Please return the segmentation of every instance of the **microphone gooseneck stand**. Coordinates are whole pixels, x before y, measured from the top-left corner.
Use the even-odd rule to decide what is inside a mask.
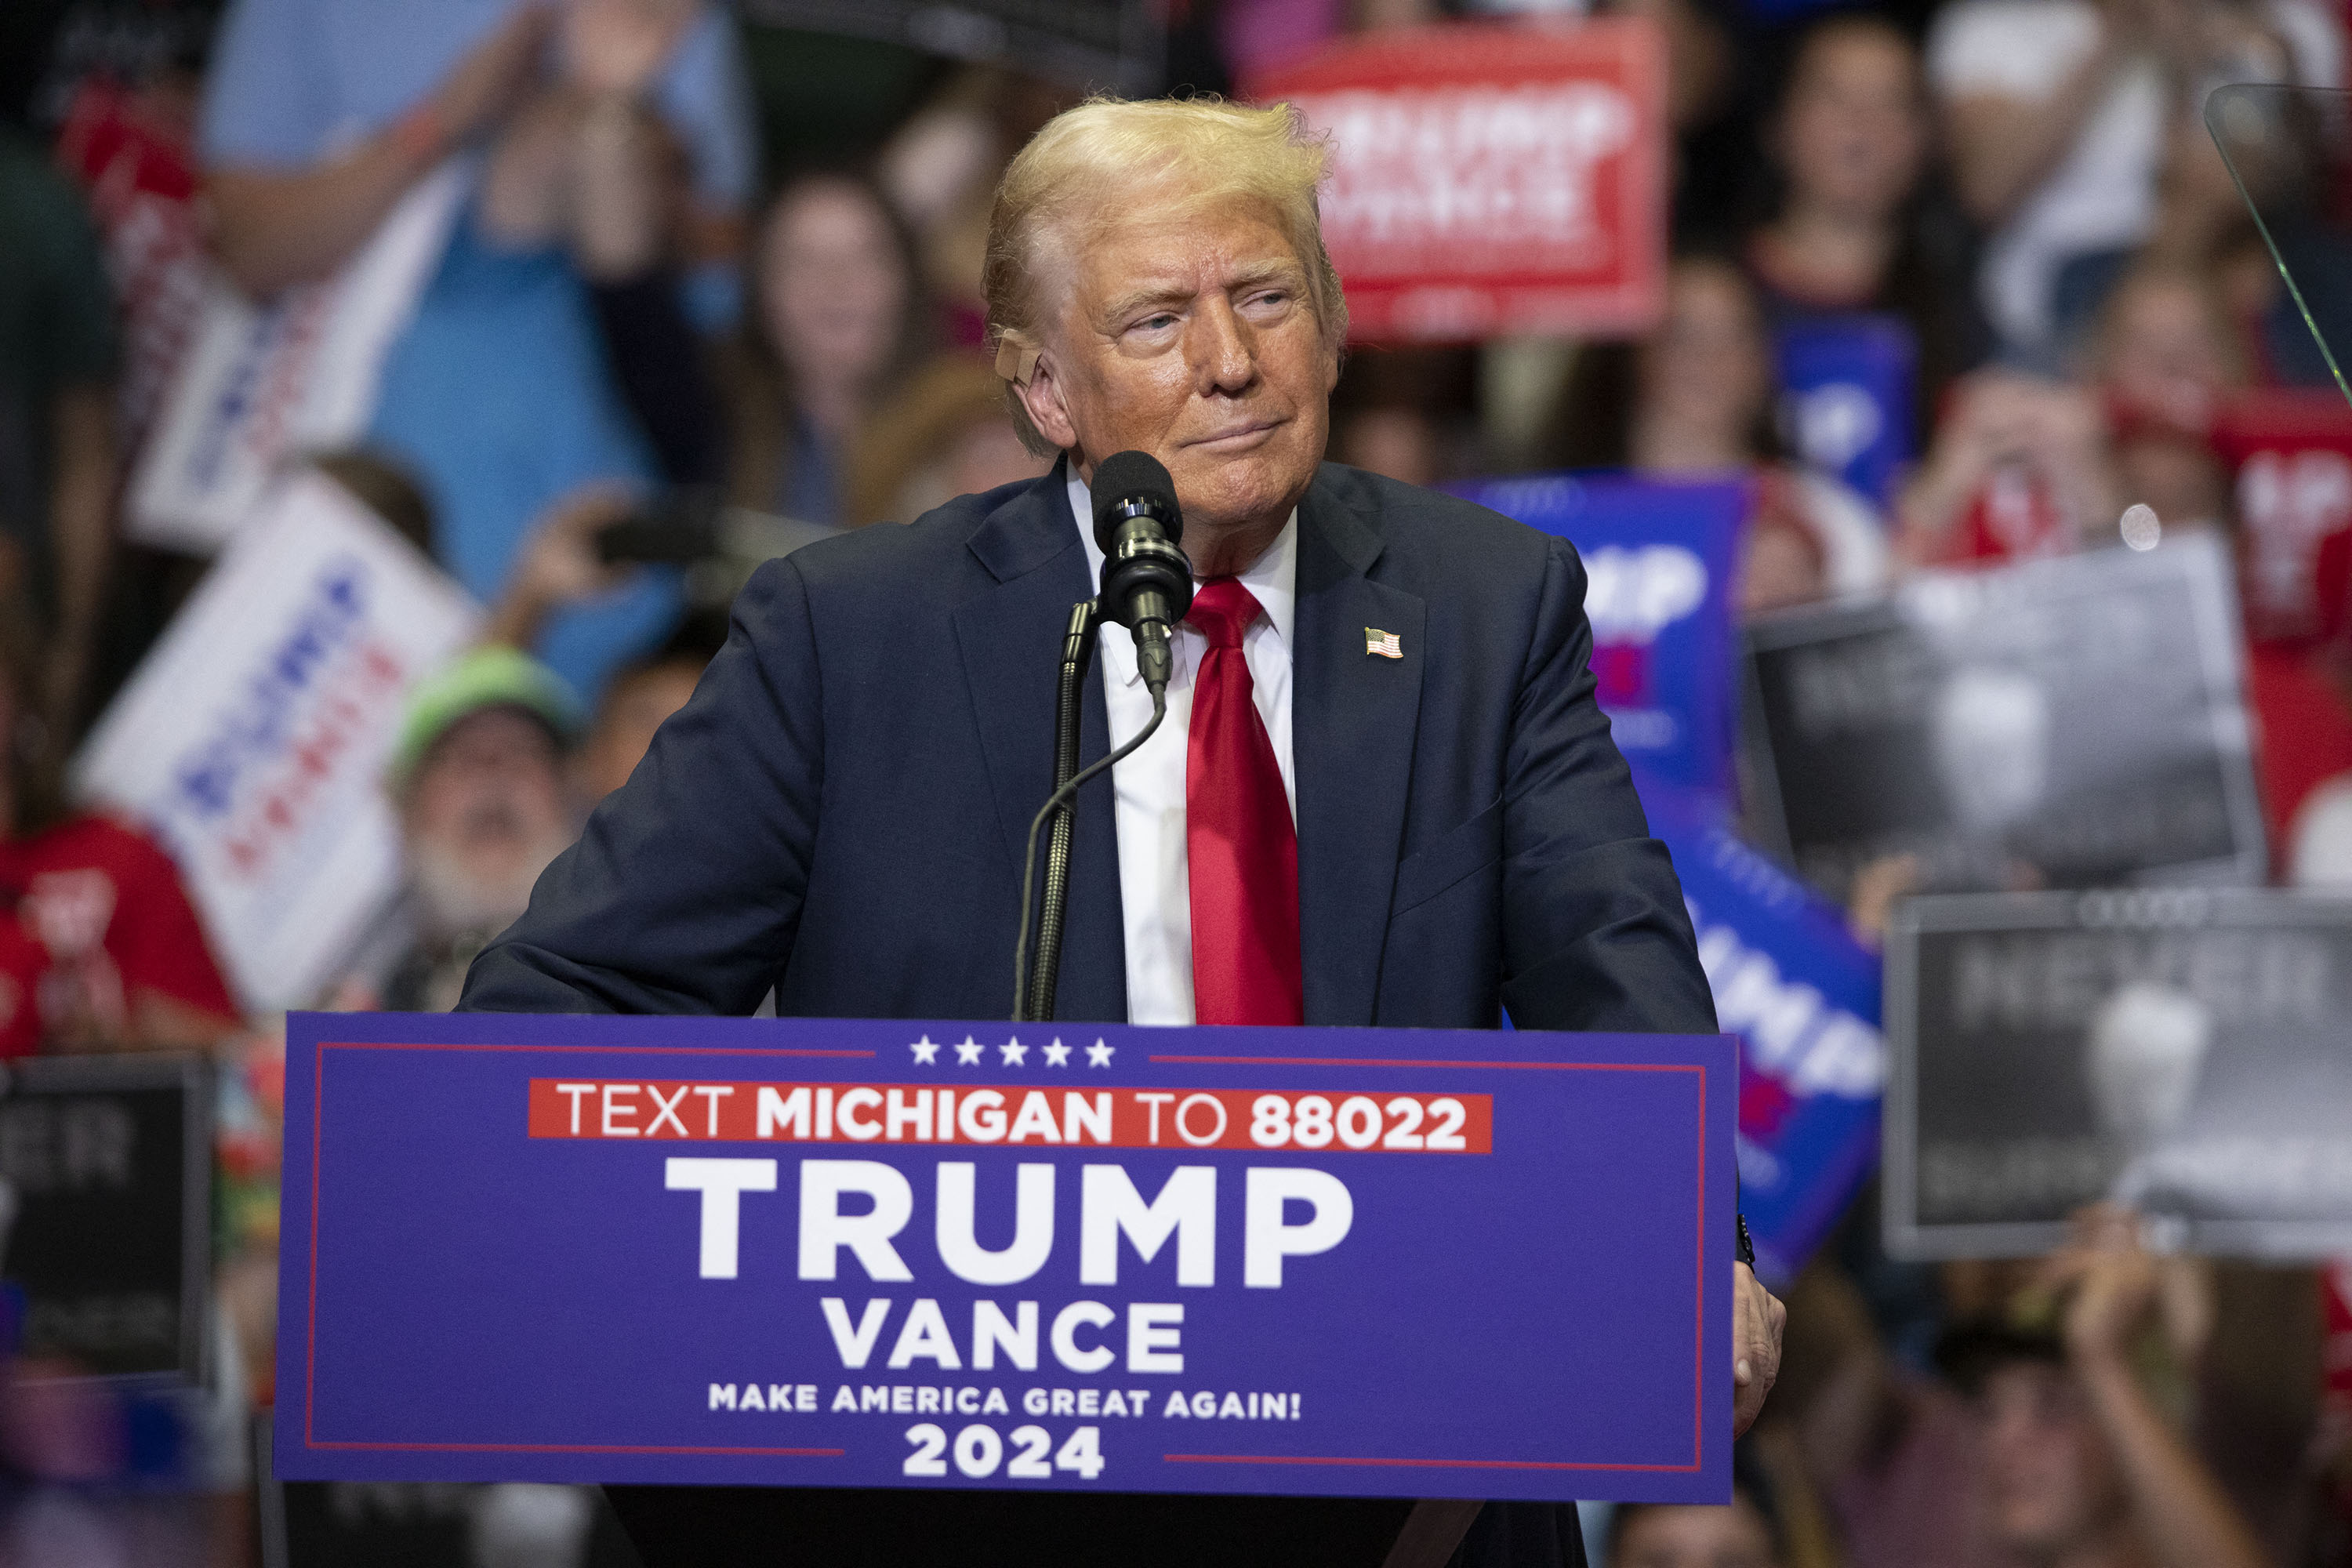
[[[1081,785],[1106,772],[1146,743],[1166,718],[1165,686],[1151,688],[1153,710],[1150,721],[1129,741],[1061,783],[1033,819],[1025,848],[1019,939],[1016,944],[1013,1021],[1016,1023],[1049,1021],[1053,1011],[1053,977],[1040,963],[1040,982],[1033,996],[1030,953],[1038,839],[1050,818],[1061,814],[1055,835],[1062,852],[1058,868],[1049,872],[1049,919],[1057,967],[1063,904],[1066,900],[1067,841],[1073,825],[1068,809]],[[1069,657],[1066,648],[1064,674],[1066,700],[1057,717],[1057,774],[1062,757],[1076,761],[1078,703],[1066,694],[1083,686],[1083,667],[1073,679]],[[1066,747],[1062,731],[1066,721],[1069,731]],[[1074,624],[1080,610],[1073,608]]]
[[[1045,1020],[1052,1016],[1064,931],[1070,851],[1075,822],[1074,800],[1054,813],[1048,842],[1035,957],[1024,1011],[1016,1014],[1015,1022]],[[1056,709],[1055,788],[1057,793],[1069,784],[1078,767],[1083,692],[1098,616],[1096,601],[1088,599],[1073,605],[1065,642]]]

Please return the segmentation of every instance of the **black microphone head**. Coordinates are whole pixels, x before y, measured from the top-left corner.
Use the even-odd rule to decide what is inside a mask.
[[[1146,451],[1129,450],[1112,455],[1097,464],[1090,488],[1095,535],[1098,547],[1108,556],[1118,522],[1141,511],[1152,515],[1170,544],[1181,542],[1181,519],[1171,479],[1164,465]]]

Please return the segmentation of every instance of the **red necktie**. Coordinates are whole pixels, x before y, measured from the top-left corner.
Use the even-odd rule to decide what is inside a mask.
[[[1201,586],[1185,618],[1209,643],[1194,681],[1186,779],[1188,862],[1196,1020],[1202,1024],[1298,1025],[1303,1017],[1296,832],[1273,746],[1255,706],[1242,638],[1263,607],[1236,579],[1220,576]]]

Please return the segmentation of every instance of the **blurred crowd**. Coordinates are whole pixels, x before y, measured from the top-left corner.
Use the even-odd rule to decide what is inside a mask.
[[[270,1402],[278,1044],[240,994],[163,846],[69,787],[74,750],[168,633],[209,562],[127,521],[136,470],[221,289],[265,303],[337,276],[458,156],[469,177],[381,371],[364,433],[298,455],[479,605],[477,643],[416,685],[384,750],[402,872],[318,1005],[439,1010],[595,802],[625,781],[723,637],[727,520],[863,528],[1045,471],[1017,438],[982,337],[981,267],[993,182],[1025,137],[1083,91],[1020,68],[753,22],[698,0],[14,0],[0,24],[0,1053],[205,1049],[223,1080],[216,1387],[176,1414],[185,1439],[157,1461],[126,1411],[18,1373],[0,1400],[0,1564],[234,1563],[253,1560],[269,1511],[241,1424]],[[1879,592],[1921,567],[2030,559],[2110,546],[2135,502],[2163,535],[2242,530],[2227,419],[2244,398],[2328,379],[2200,113],[2219,81],[2344,86],[2347,16],[2332,0],[1894,0],[1860,9],[1762,0],[1604,0],[1664,34],[1669,69],[1671,249],[1663,320],[1634,341],[1537,339],[1352,351],[1335,399],[1333,458],[1419,483],[1563,468],[1751,483],[1737,603],[1747,615]],[[1868,1190],[1832,1242],[1791,1285],[1789,1360],[1729,1508],[1628,1507],[1589,1515],[1594,1560],[1625,1568],[2031,1564],[2080,1568],[2352,1565],[2352,1287],[2317,1272],[2151,1255],[2126,1214],[2086,1211],[2068,1249],[2032,1262],[1920,1267],[1885,1257]],[[2341,581],[2300,626],[2249,628],[2279,874],[2313,882],[2352,877],[2352,738]],[[584,1493],[343,1488],[285,1500],[278,1528],[342,1534],[341,1563],[626,1562]],[[1344,34],[1519,13],[1519,26],[1573,26],[1575,0],[1165,0],[1164,89],[1225,91]],[[1910,366],[1898,466],[1874,492],[1835,472],[1784,395],[1779,333],[1860,313],[1900,323]],[[1896,866],[1855,892],[1865,934],[1906,888]]]

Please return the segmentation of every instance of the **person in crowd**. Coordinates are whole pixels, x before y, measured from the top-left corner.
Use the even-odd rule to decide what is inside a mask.
[[[586,286],[619,392],[652,447],[661,478],[680,484],[716,483],[723,467],[722,419],[701,330],[732,314],[732,300],[709,298],[710,283],[732,278],[709,262],[740,251],[737,214],[697,201],[692,152],[663,118],[632,109],[644,86],[640,74],[677,45],[677,35],[696,19],[693,5],[647,0],[637,6],[635,37],[602,47],[568,36],[564,53],[576,63],[564,79],[543,83],[514,113],[485,169],[480,208],[483,230],[502,248],[520,251],[558,246],[568,253]],[[566,17],[570,35],[583,31],[579,17]]]
[[[205,294],[206,268],[196,193],[194,136],[205,65],[217,9],[198,0],[163,0],[128,5],[103,0],[73,0],[53,39],[32,113],[37,123],[56,126],[55,163],[72,176],[90,205],[117,298],[122,361],[117,397],[119,436],[124,451],[135,450],[156,412],[168,377],[192,338]]]
[[[2224,526],[2229,513],[2228,477],[2210,438],[2225,396],[2245,380],[2243,347],[2208,274],[2153,258],[2134,266],[2114,287],[2081,358],[2081,383],[2061,383],[1999,369],[1979,372],[1956,385],[1949,414],[1901,499],[1902,551],[1912,561],[2004,560],[2067,553],[2094,542],[2112,542],[2125,506],[2145,501],[2168,531]]]
[[[2194,0],[1956,0],[1939,13],[1928,46],[1928,74],[1940,106],[1958,198],[1989,236],[1979,282],[1980,301],[2005,347],[2052,368],[2056,272],[2073,256],[2138,242],[2150,226],[2168,97],[2159,38],[2186,28]]]
[[[2143,242],[2075,256],[2058,271],[2055,283],[2053,339],[2063,355],[2080,356],[2095,341],[2110,298],[2121,281],[2135,273],[2154,268],[2210,279],[2210,287],[2239,330],[2259,339],[2265,379],[2299,383],[2326,378],[2309,344],[2309,331],[2279,288],[2275,266],[2247,204],[2204,119],[2200,103],[2177,103],[2168,121],[2153,216]],[[2258,199],[2275,205],[2280,196],[2263,186],[2264,168],[2247,160]],[[2284,57],[2284,44],[2264,37],[2264,51]],[[2273,79],[2284,72],[2266,66],[2260,76]]]
[[[1922,437],[1948,382],[1979,355],[1981,329],[1967,301],[1955,226],[1922,189],[1931,132],[1917,52],[1895,26],[1871,14],[1835,14],[1809,28],[1795,49],[1769,138],[1780,192],[1773,217],[1749,232],[1742,258],[1773,325],[1854,312],[1891,313],[1908,325],[1917,352],[1913,418]]]
[[[555,500],[532,525],[509,579],[484,616],[478,640],[527,652],[538,643],[550,622],[568,608],[627,584],[633,568],[604,561],[596,547],[599,531],[629,517],[644,503],[637,488],[610,481],[592,481]],[[425,555],[432,555],[437,525],[434,507],[414,475],[394,457],[364,447],[332,449],[306,459]],[[695,636],[691,616],[670,640]]]
[[[2099,530],[2115,528],[2121,508],[2105,419],[2095,394],[2067,383],[1993,366],[1956,382],[1928,451],[1897,500],[1897,554],[1911,563],[2015,560],[2070,553]]]
[[[625,784],[647,752],[659,727],[688,702],[705,669],[725,641],[725,625],[718,616],[692,616],[663,647],[619,670],[608,685],[572,764],[574,791],[582,803],[591,807]]]
[[[1477,365],[1473,351],[1444,347],[1402,346],[1373,348],[1351,354],[1333,395],[1332,458],[1408,484],[1429,485],[1462,472],[1461,449],[1468,445],[1463,413],[1475,404]]]
[[[462,656],[414,692],[387,779],[401,818],[404,874],[403,890],[362,942],[339,1000],[347,1008],[374,1006],[394,1011],[446,1011],[454,1005],[467,965],[483,945],[523,911],[541,870],[573,838],[579,822],[565,767],[578,728],[574,699],[551,671],[512,647],[488,643]]]
[[[845,520],[854,527],[882,521],[908,521],[953,498],[1036,478],[1051,464],[1025,449],[1004,405],[1001,384],[982,356],[969,351],[942,354],[923,367],[864,425],[850,450],[845,474]]]
[[[1979,280],[1980,300],[2004,348],[2039,369],[2054,369],[2063,343],[2059,288],[2062,270],[2075,258],[2137,246],[2155,228],[2168,136],[2180,115],[2194,113],[2216,81],[2290,79],[2332,87],[2341,71],[2340,22],[2322,5],[2298,0],[2235,6],[2201,0],[1956,0],[1938,14],[1928,48],[1929,78],[1940,103],[1960,200],[1989,234]]]
[[[2086,370],[2105,402],[2119,502],[2150,505],[2165,531],[2222,529],[2231,511],[2229,476],[2212,441],[2215,421],[2227,396],[2246,381],[2243,344],[2210,272],[2153,258],[2134,267],[2115,284],[2101,312]]]
[[[1942,1378],[1927,1380],[1900,1370],[1878,1342],[1851,1286],[1816,1269],[1799,1291],[1807,1335],[1791,1348],[1808,1384],[1798,1419],[1810,1465],[1835,1511],[1853,1568],[2262,1568],[2272,1560],[2234,1503],[2181,1432],[2156,1368],[2168,1368],[2172,1387],[2200,1365],[2214,1325],[2210,1273],[2191,1259],[2155,1257],[2139,1245],[2137,1215],[2107,1205],[2077,1215],[2069,1244],[2046,1258],[1947,1264],[1943,1292],[1950,1316],[1934,1352]]]
[[[2062,1302],[2057,1332],[1962,1331],[1946,1346],[1944,1359],[1974,1405],[1983,1445],[1986,1513],[1996,1546],[2032,1564],[2144,1563],[2158,1568],[2261,1568],[2271,1559],[2247,1523],[2145,1387],[2134,1363],[2134,1344],[2143,1322],[2158,1308],[2159,1263],[2138,1245],[2137,1215],[2105,1206],[2079,1215],[2074,1241],[2042,1265],[2035,1285]]]
[[[746,316],[736,364],[730,490],[737,503],[828,526],[846,523],[844,466],[862,427],[923,356],[929,334],[919,267],[911,237],[876,184],[847,173],[829,172],[794,178],[777,192],[761,226],[754,267],[752,308]]]
[[[752,148],[733,30],[719,8],[696,0],[427,1],[392,7],[354,0],[236,0],[222,24],[199,138],[217,257],[241,288],[261,298],[331,274],[362,249],[425,177],[455,155],[488,153],[488,167],[457,211],[445,251],[382,369],[371,437],[414,465],[436,500],[438,555],[478,598],[497,593],[532,520],[555,498],[593,479],[649,479],[654,463],[613,382],[577,261],[613,211],[659,212],[662,203],[631,183],[659,163],[638,153],[656,131],[675,140],[691,170],[693,233],[724,237],[753,186]],[[649,574],[625,592],[571,610],[548,630],[540,650],[565,678],[592,691],[608,668],[665,633],[678,608],[675,582]],[[509,222],[502,172],[528,166],[550,140],[560,143],[574,225],[557,239]]]
[[[1665,321],[1638,346],[1589,345],[1579,356],[1550,444],[1551,461],[1570,468],[1620,468],[1664,479],[1716,480],[1753,478],[1757,491],[1747,530],[1739,598],[1742,613],[1757,614],[1830,597],[1866,594],[1885,583],[1889,557],[1878,523],[1859,496],[1825,476],[1780,461],[1772,419],[1774,372],[1755,293],[1738,269],[1718,258],[1686,257],[1669,270]]]
[[[1624,1504],[1614,1509],[1610,1521],[1605,1568],[1784,1568],[1788,1559],[1780,1539],[1780,1523],[1770,1505],[1770,1495],[1740,1450],[1736,1449],[1733,1500],[1727,1505]]]
[[[0,773],[0,1057],[37,1050],[156,1049],[208,1046],[238,1028],[238,1012],[170,858],[142,833],[110,816],[73,810],[65,799],[58,734],[37,708],[39,657],[21,612],[0,605],[0,742],[6,750]]]
[[[114,306],[97,236],[77,192],[30,142],[15,132],[0,132],[0,548],[14,558],[45,646],[42,669],[26,699],[48,723],[69,727],[78,718],[78,698],[91,660],[109,554],[117,466],[113,397],[118,350]]]
[[[906,527],[858,529],[768,563],[738,597],[730,642],[632,777],[541,881],[527,914],[477,959],[462,1004],[477,1011],[748,1013],[772,991],[780,1016],[971,1016],[1000,1009],[1022,879],[1006,828],[1049,791],[1052,658],[1072,603],[1095,586],[1089,487],[1115,474],[1113,454],[1144,448],[1171,475],[1200,588],[1164,694],[1117,630],[1101,637],[1110,737],[1136,737],[1142,768],[1095,800],[1119,819],[1076,839],[1057,1016],[1156,1023],[1494,1024],[1503,1002],[1528,1026],[1706,1028],[1714,1016],[1681,894],[1591,697],[1582,574],[1570,546],[1464,502],[1323,462],[1346,311],[1315,217],[1327,154],[1293,113],[1206,101],[1094,101],[1051,122],[1010,165],[996,205],[987,282],[997,367],[1024,438],[1058,459],[1035,483],[956,500]],[[753,1555],[782,1537],[817,1559],[1048,1563],[1376,1561],[1406,1512],[1393,1504],[1284,1500],[709,1489],[612,1489],[648,1566]],[[1738,1347],[1710,1381],[1738,1428],[1754,1420],[1777,1370],[1780,1312],[1744,1262],[1728,1262]],[[1574,1513],[1488,1503],[1466,1540],[1471,1563],[1580,1563]],[[1181,777],[1186,737],[1236,784],[1214,821],[1131,790]],[[1365,658],[1366,628],[1402,620],[1405,662]],[[1425,703],[1404,680],[1423,667],[1447,695]],[[1147,740],[1141,728],[1163,697],[1174,717]],[[1267,725],[1249,692],[1286,694]],[[1419,702],[1422,722],[1408,746],[1398,716]]]
[[[1733,7],[1718,0],[1614,0],[1598,8],[1610,14],[1646,17],[1655,24],[1664,37],[1667,59],[1667,117],[1674,138],[1670,233],[1677,247],[1720,250],[1736,243],[1762,167],[1756,106],[1760,79],[1741,68],[1741,40]]]
[[[481,640],[528,651],[538,645],[549,622],[568,608],[615,590],[629,579],[630,567],[604,561],[597,550],[597,534],[631,516],[643,502],[638,488],[610,481],[593,481],[557,499],[532,525],[505,585],[487,616]]]
[[[881,146],[873,163],[877,184],[917,238],[925,290],[936,306],[942,342],[958,349],[979,349],[984,341],[985,308],[980,290],[990,212],[997,183],[1012,153],[1071,100],[1066,90],[1038,77],[1000,65],[972,64],[955,69]]]

